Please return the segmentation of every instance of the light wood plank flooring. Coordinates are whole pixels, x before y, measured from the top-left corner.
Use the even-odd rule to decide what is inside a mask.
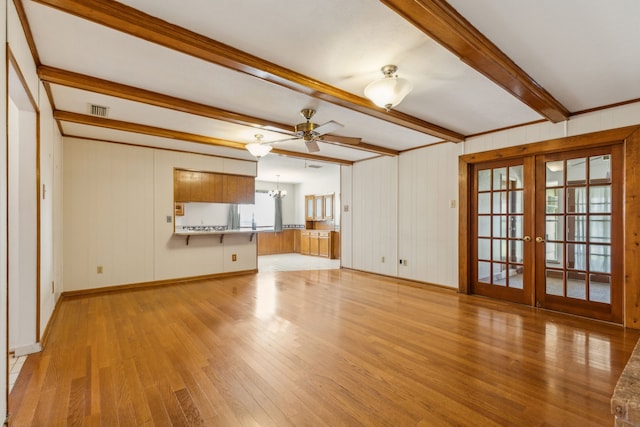
[[[213,426],[506,426],[613,426],[608,399],[640,333],[612,325],[428,287],[407,286],[391,279],[345,270],[290,272],[271,272],[155,288],[74,298],[63,301],[44,352],[28,356],[9,400],[13,426],[99,425],[104,426],[200,425]]]

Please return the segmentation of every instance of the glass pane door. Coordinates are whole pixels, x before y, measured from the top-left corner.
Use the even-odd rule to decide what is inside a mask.
[[[516,161],[476,165],[474,176],[474,193],[473,208],[474,216],[472,228],[476,243],[473,260],[474,266],[474,277],[472,281],[472,293],[520,302],[527,302],[527,295],[531,293],[525,290],[526,256],[525,252],[530,233],[525,233],[526,222],[525,179],[525,166],[522,160]]]
[[[615,202],[620,196],[620,183],[615,168],[620,156],[613,154],[611,146],[598,149],[543,157],[538,161],[536,182],[544,189],[538,193],[536,204],[537,225],[536,229],[537,273],[536,300],[538,305],[563,311],[608,320],[615,320],[615,305],[621,293],[614,287],[621,278],[614,267],[619,260],[614,259],[616,240],[621,233],[617,229],[621,221],[613,206],[621,206]]]

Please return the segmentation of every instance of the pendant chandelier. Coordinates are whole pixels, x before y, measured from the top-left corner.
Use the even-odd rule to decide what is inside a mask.
[[[279,176],[281,175],[276,175],[277,179],[277,188],[274,190],[269,190],[268,193],[269,196],[277,199],[281,199],[285,197],[287,195],[287,191],[285,190],[280,190],[279,187]]]

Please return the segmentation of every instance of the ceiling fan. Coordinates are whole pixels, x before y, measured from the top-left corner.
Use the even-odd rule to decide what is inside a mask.
[[[293,137],[274,141],[266,142],[266,144],[272,144],[285,141],[300,139],[304,141],[307,151],[311,153],[319,151],[318,141],[329,142],[333,142],[341,144],[356,145],[361,142],[360,138],[332,136],[327,134],[343,127],[343,125],[333,120],[320,125],[310,121],[316,112],[314,109],[306,108],[299,112],[307,121],[294,126]]]

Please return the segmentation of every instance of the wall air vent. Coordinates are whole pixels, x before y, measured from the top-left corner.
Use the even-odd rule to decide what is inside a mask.
[[[90,114],[94,116],[103,117],[107,117],[108,113],[109,107],[101,106],[93,104],[89,104],[90,110]]]

